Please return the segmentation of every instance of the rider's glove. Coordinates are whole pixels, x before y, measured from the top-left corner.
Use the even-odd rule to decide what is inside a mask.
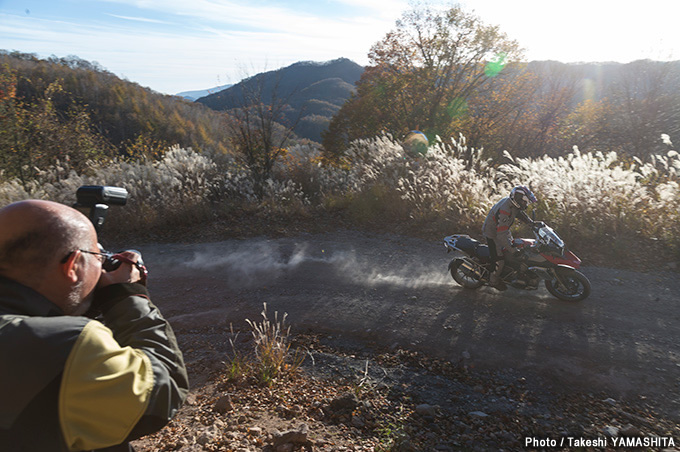
[[[541,221],[533,221],[532,223],[532,227],[537,229],[545,226],[545,223]]]

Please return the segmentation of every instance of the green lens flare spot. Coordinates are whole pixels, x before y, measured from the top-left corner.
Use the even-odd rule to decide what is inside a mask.
[[[502,53],[496,56],[496,60],[488,62],[485,68],[485,75],[488,77],[494,77],[498,75],[504,68],[506,64],[506,53]]]
[[[462,118],[468,115],[468,105],[466,100],[462,98],[455,98],[448,104],[447,111],[450,118]]]

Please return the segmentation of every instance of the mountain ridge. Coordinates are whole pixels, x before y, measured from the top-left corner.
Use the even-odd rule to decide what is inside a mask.
[[[283,68],[254,75],[224,90],[200,98],[195,101],[217,111],[227,111],[240,106],[246,93],[256,92],[264,103],[269,103],[275,97],[286,100],[291,108],[287,110],[286,121],[291,124],[297,119],[298,113],[302,115],[294,131],[300,137],[320,142],[322,132],[327,129],[330,120],[355,90],[355,85],[365,68],[346,58],[339,58],[323,62],[302,61]]]
[[[226,84],[206,89],[198,90],[184,91],[174,95],[185,99],[193,102],[200,98],[223,90],[233,86],[233,84]]]

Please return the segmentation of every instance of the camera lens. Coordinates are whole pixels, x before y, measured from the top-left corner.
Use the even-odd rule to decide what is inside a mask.
[[[120,267],[121,263],[121,261],[117,259],[116,259],[112,256],[108,256],[102,266],[102,268],[106,271],[113,271]]]

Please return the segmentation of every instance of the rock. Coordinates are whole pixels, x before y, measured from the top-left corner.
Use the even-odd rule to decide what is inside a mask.
[[[472,411],[474,412],[470,412],[469,415],[472,416],[484,418],[489,416],[489,415],[481,411]]]
[[[312,446],[308,438],[309,429],[306,424],[302,424],[298,430],[291,430],[284,432],[274,431],[272,435],[273,441],[273,445],[275,449],[282,445],[289,443],[296,445]]]
[[[605,436],[614,438],[619,436],[619,429],[615,427],[611,426],[607,426],[603,429],[603,434],[604,432]]]
[[[618,403],[617,402],[615,399],[611,398],[606,398],[608,399],[603,400],[603,402],[608,404],[612,406],[614,406]]]
[[[471,358],[471,354],[467,351],[463,351],[462,354],[462,358],[466,360],[470,360]]]
[[[346,413],[350,413],[357,407],[359,403],[358,399],[354,393],[346,393],[341,396],[331,401],[330,407],[332,411],[337,414]]]
[[[226,395],[217,400],[212,410],[223,414],[229,411],[233,410],[233,404],[230,395]]]
[[[203,430],[198,436],[196,442],[201,445],[205,445],[214,442],[221,436],[221,432],[217,426],[213,425]]]
[[[363,428],[366,424],[364,420],[359,416],[353,415],[351,421],[352,426],[356,427],[357,428]]]
[[[419,404],[421,405],[417,405],[415,409],[416,413],[422,416],[426,416],[433,417],[436,415],[436,407],[428,404]]]
[[[197,400],[196,399],[196,395],[191,393],[189,393],[186,398],[185,403],[186,404],[191,406],[196,405]]]
[[[275,452],[291,452],[294,450],[295,446],[293,443],[285,443],[275,447]]]
[[[250,436],[258,437],[262,435],[262,429],[259,427],[251,427],[249,428],[248,429],[248,434],[252,435]]]
[[[182,447],[181,451],[184,452],[203,452],[205,449],[200,445],[196,444],[192,444],[184,447]]]
[[[211,440],[211,439],[207,434],[203,433],[197,438],[197,443],[201,445],[205,445],[212,441]]]

